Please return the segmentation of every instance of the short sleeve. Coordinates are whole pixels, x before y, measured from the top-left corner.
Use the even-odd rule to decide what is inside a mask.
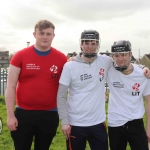
[[[59,83],[64,85],[69,86],[71,82],[71,71],[69,65],[70,67],[69,63],[70,65],[70,62],[67,62],[64,66],[63,68],[59,82]]]
[[[21,68],[22,64],[22,62],[21,51],[19,51],[15,54],[14,55],[11,60],[10,63],[11,65]]]

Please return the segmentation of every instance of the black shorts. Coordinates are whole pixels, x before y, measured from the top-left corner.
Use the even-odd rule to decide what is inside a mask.
[[[16,107],[15,114],[15,115],[18,121],[18,126],[16,131],[11,131],[11,135],[14,141],[15,150],[30,150],[32,145],[33,137],[34,135],[34,144],[35,150],[49,150],[50,145],[53,138],[56,134],[56,132],[58,125],[59,121],[58,112],[56,111],[49,111],[37,110],[39,111],[31,110],[25,110],[17,108]]]
[[[108,131],[109,137],[110,146],[111,150],[126,150],[127,142],[128,142],[131,148],[131,150],[148,150],[148,142],[146,134],[144,127],[143,119],[137,119],[130,121],[123,125],[124,126],[114,127],[108,127]]]
[[[71,126],[71,131],[69,140],[67,140],[67,150],[85,150],[86,146],[86,142],[87,140],[90,146],[91,150],[108,150],[108,138],[106,130],[106,127],[104,123],[100,123],[100,124],[92,126],[85,127],[77,126]]]

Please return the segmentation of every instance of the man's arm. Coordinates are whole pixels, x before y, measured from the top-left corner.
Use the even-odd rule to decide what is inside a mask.
[[[144,67],[143,70],[145,76],[149,79],[150,79],[150,70],[146,67]]]
[[[146,101],[146,132],[149,143],[150,141],[150,95],[148,95],[144,97]]]
[[[20,68],[16,67],[12,65],[10,65],[9,68],[8,74],[7,87],[5,95],[6,106],[7,110],[7,125],[8,127],[11,131],[16,130],[17,125],[18,127],[18,122],[14,114],[14,107],[16,96],[16,88],[18,80],[18,79],[20,72]]]
[[[62,127],[62,131],[66,138],[67,139],[69,138],[70,132],[70,127],[68,118],[67,109],[66,103],[68,90],[68,86],[62,85],[64,84],[59,84],[59,86],[57,96],[57,105],[59,117],[61,119]]]
[[[136,65],[143,70],[145,76],[149,79],[150,79],[150,71],[146,66],[139,64]]]

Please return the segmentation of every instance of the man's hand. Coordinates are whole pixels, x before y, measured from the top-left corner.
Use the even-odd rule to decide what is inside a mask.
[[[68,62],[70,61],[74,61],[74,55],[73,57],[69,57]]]
[[[2,133],[3,127],[2,119],[0,117],[0,135]]]
[[[65,124],[61,126],[63,127],[61,128],[63,133],[68,141],[70,134],[70,132],[71,128],[69,124]]]
[[[150,70],[146,67],[144,67],[143,70],[145,76],[149,79],[150,79]]]
[[[13,131],[17,130],[18,122],[18,121],[15,116],[14,117],[8,118],[7,121],[7,126],[9,130]]]
[[[150,126],[147,126],[146,129],[146,133],[149,143],[150,141]]]
[[[150,95],[146,95],[148,96],[144,96],[144,98],[146,102],[145,113],[146,111],[146,133],[148,141],[150,142]]]
[[[108,99],[108,97],[105,91],[105,101],[109,100]]]

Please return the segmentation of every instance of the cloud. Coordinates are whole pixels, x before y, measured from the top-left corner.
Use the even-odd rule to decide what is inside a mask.
[[[33,7],[31,4],[30,6],[26,5],[19,5],[19,4],[15,7],[17,8],[12,9],[11,14],[10,16],[5,17],[5,19],[9,25],[10,28],[19,29],[17,30],[22,29],[30,29],[32,27],[33,29],[33,25],[39,20],[44,19],[51,20],[53,22],[58,22],[58,20],[53,13],[52,14],[50,9],[46,9],[43,7],[39,7],[41,6]],[[61,21],[60,18],[59,21]]]
[[[56,0],[52,1],[36,0],[28,0],[24,1],[18,0],[0,0],[0,16],[1,20],[0,29],[0,47],[5,47],[11,51],[15,51],[27,46],[26,45],[27,40],[32,44],[34,44],[34,39],[32,33],[34,30],[34,26],[37,21],[42,19],[46,19],[52,21],[56,27],[55,31],[56,35],[52,45],[60,50],[65,53],[77,51],[78,52],[80,51],[79,46],[79,42],[80,34],[83,30],[88,29],[94,29],[100,31],[101,42],[101,46],[100,51],[102,52],[108,50],[110,51],[110,47],[115,40],[125,39],[130,40],[134,48],[135,56],[139,53],[135,50],[143,47],[141,54],[147,53],[150,48],[150,44],[148,44],[150,40],[149,32],[150,12],[150,1],[148,0],[95,0]]]
[[[14,0],[12,3],[10,0],[10,4],[8,6],[9,11],[10,11],[9,15],[5,16],[5,20],[9,24],[11,28],[20,29],[24,29],[31,28],[38,20],[42,19],[46,19],[50,20],[55,24],[60,24],[64,22],[68,23],[68,22],[72,23],[73,22],[88,22],[104,20],[109,20],[115,18],[129,16],[136,12],[137,11],[149,8],[150,4],[148,0],[144,2],[140,0],[121,0],[123,1],[115,0],[104,0],[106,1],[100,0],[84,0],[80,1],[78,0],[74,1],[66,0],[44,1],[40,0],[36,1],[37,0],[24,1],[20,1]],[[32,3],[33,5],[30,4]]]
[[[100,0],[93,0],[95,1],[90,0],[74,1],[66,0],[60,1],[62,0],[55,0],[53,3],[55,9],[54,11],[59,13],[66,17],[75,21],[77,20],[80,21],[85,21],[89,22],[94,20],[107,20],[112,19],[118,17],[122,17],[131,15],[137,11],[145,9],[149,9],[150,3],[148,0],[144,2],[140,0],[117,0],[104,0],[106,1]]]
[[[137,36],[143,39],[147,39],[150,38],[150,29],[146,29],[148,30],[137,31],[136,36]]]

